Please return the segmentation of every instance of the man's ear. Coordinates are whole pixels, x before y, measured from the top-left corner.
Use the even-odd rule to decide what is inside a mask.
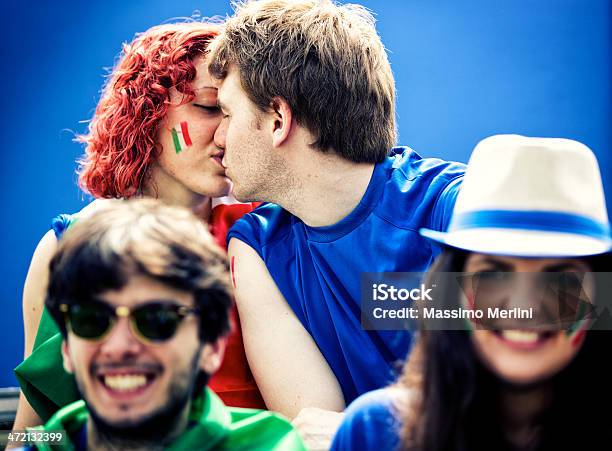
[[[208,374],[212,376],[220,367],[222,363],[228,339],[227,337],[220,337],[214,342],[210,343],[206,343],[203,347],[200,359],[200,368]]]
[[[279,147],[284,143],[285,143],[290,133],[293,121],[293,117],[291,109],[287,101],[279,96],[273,98],[270,104],[272,111],[273,124],[272,137],[272,145],[275,147]]]
[[[63,363],[63,368],[64,366],[65,371],[71,374],[74,372],[73,366],[70,357],[70,353],[68,341],[67,336],[62,342],[62,347],[61,347]]]

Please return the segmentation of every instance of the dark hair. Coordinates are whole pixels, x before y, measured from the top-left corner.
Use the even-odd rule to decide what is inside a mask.
[[[131,200],[106,200],[104,206],[89,216],[79,219],[65,233],[51,262],[46,305],[65,338],[68,331],[59,305],[86,301],[105,291],[121,289],[134,274],[145,275],[174,288],[193,293],[195,305],[200,309],[199,335],[202,342],[212,342],[229,331],[229,310],[232,303],[229,286],[229,274],[226,259],[201,221],[185,208],[165,205],[160,201],[152,199],[135,199]]]
[[[423,451],[442,451],[505,450],[513,449],[504,438],[499,399],[501,388],[507,384],[485,367],[476,355],[468,331],[423,331],[397,385],[412,391],[411,401],[398,406],[403,423],[403,449]],[[612,430],[609,426],[607,417],[599,412],[606,411],[612,396],[607,384],[612,378],[612,372],[609,365],[602,365],[602,358],[609,354],[612,335],[607,331],[589,331],[579,353],[568,366],[551,379],[553,398],[540,420],[541,432],[538,450],[578,449],[600,449],[602,444],[612,443]],[[448,248],[436,261],[430,272],[455,272],[462,271],[467,253]],[[588,258],[594,271],[601,270],[602,257]],[[595,403],[603,409],[594,409]]]
[[[241,85],[250,99],[260,111],[268,112],[274,97],[280,97],[287,101],[298,124],[306,128],[314,137],[313,147],[322,152],[333,152],[347,160],[359,163],[375,163],[383,161],[396,141],[395,112],[395,88],[394,79],[384,46],[376,31],[372,14],[363,6],[351,4],[341,5],[329,0],[263,0],[263,1],[234,1],[235,14],[226,21],[223,30],[210,46],[210,72],[215,78],[224,79],[231,64],[239,70]]]

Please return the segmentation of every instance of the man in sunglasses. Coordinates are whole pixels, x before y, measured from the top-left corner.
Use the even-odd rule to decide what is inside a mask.
[[[224,257],[203,224],[188,211],[152,200],[110,201],[107,207],[76,223],[64,236],[50,265],[50,276],[46,304],[63,335],[63,358],[66,371],[73,373],[83,399],[58,411],[39,432],[66,431],[62,440],[77,449],[232,449],[236,448],[279,449],[303,449],[300,439],[289,423],[270,412],[227,408],[206,386],[207,380],[220,366],[225,346],[225,335],[229,329],[228,313],[231,303],[228,287],[228,268]],[[35,444],[44,450],[51,443]],[[51,434],[37,437],[51,441]]]

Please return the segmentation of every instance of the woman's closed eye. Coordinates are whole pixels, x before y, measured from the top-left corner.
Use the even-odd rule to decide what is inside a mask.
[[[196,107],[205,111],[212,114],[215,114],[220,112],[220,108],[216,105],[208,105],[198,104],[194,103],[193,105]]]

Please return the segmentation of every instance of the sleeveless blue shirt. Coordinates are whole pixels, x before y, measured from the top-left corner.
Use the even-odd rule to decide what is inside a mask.
[[[310,227],[276,204],[264,204],[235,223],[227,238],[237,238],[252,247],[264,261],[271,276],[301,323],[312,336],[339,382],[347,405],[360,394],[385,386],[395,379],[410,348],[412,339],[411,333],[404,331],[379,331],[363,330],[360,321],[360,274],[366,272],[425,272],[439,251],[434,245],[417,233],[423,227],[444,231],[447,227],[465,168],[463,164],[423,158],[410,149],[398,147],[381,163],[376,165],[364,196],[354,210],[338,223],[323,227]]]

